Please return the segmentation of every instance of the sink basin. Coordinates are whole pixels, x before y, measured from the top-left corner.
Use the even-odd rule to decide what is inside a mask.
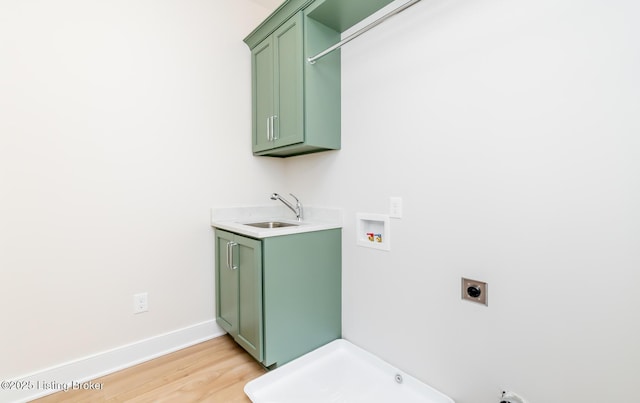
[[[279,228],[284,227],[297,226],[298,224],[274,221],[269,221],[267,222],[248,223],[244,225],[246,225],[261,228]]]

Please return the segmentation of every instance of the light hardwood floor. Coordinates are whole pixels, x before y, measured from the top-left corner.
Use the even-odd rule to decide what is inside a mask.
[[[244,384],[266,372],[252,357],[236,344],[230,336],[222,336],[97,379],[91,382],[102,384],[102,390],[85,391],[73,390],[59,392],[35,401],[39,403],[62,402],[212,402],[218,403],[237,402],[250,402],[243,391]]]

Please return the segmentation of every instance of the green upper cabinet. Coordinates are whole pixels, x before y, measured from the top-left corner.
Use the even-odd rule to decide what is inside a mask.
[[[340,148],[340,59],[338,53],[315,65],[310,65],[305,61],[310,53],[321,51],[339,41],[339,33],[307,17],[304,10],[300,10],[280,25],[275,30],[251,49],[252,59],[252,145],[253,153],[257,155],[284,157]]]
[[[303,95],[303,65],[300,61],[303,53],[303,17],[301,11],[281,26],[272,34],[252,50],[253,96],[254,103],[253,108],[254,113],[253,124],[253,150],[256,154],[304,142]]]
[[[277,9],[244,40],[251,50],[252,60],[252,150],[255,155],[281,157],[286,157],[323,151],[340,149],[341,144],[340,87],[340,50],[330,53],[312,64],[308,63],[307,59],[340,42],[342,32],[389,4],[393,0],[287,0]]]

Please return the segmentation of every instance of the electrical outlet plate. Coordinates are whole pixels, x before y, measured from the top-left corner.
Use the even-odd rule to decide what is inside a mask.
[[[148,295],[145,291],[145,293],[140,293],[136,294],[133,296],[134,302],[133,313],[136,314],[146,312],[148,311]]]
[[[402,198],[400,197],[390,197],[389,202],[389,216],[392,218],[402,218]]]
[[[488,306],[488,294],[487,296],[488,287],[487,283],[480,281],[470,279],[466,278],[462,278],[461,285],[461,291],[462,299],[486,305]]]

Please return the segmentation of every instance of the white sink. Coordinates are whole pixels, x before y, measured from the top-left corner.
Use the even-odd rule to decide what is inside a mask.
[[[270,206],[235,207],[227,208],[212,208],[211,215],[211,223],[213,227],[258,239],[270,237],[288,235],[337,228],[342,228],[342,210],[338,209],[309,207],[305,209],[305,218],[302,222],[298,222],[290,211],[284,206]]]
[[[285,227],[298,226],[299,224],[290,223],[278,221],[267,221],[265,222],[247,223],[243,225],[246,225],[261,228],[278,228]]]

